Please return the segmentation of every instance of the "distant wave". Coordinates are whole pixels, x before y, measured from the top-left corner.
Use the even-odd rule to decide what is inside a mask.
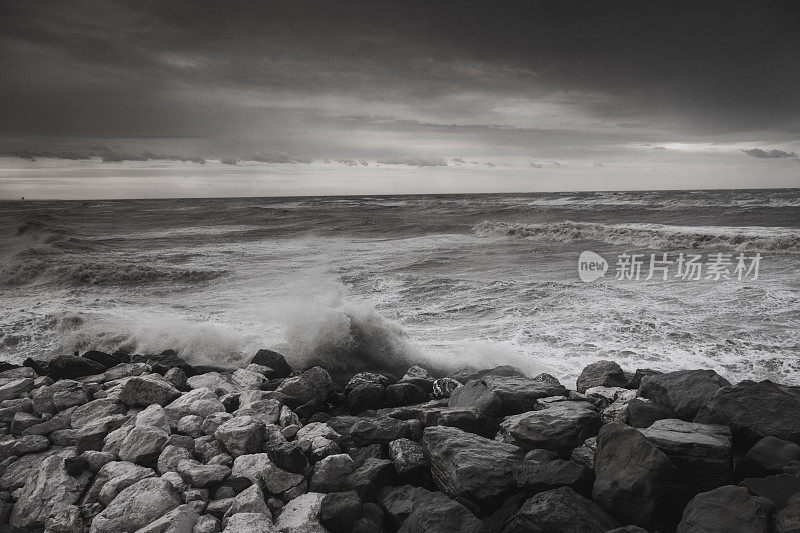
[[[226,274],[225,270],[208,270],[149,266],[144,264],[107,263],[85,262],[63,265],[54,265],[53,261],[37,260],[30,257],[0,268],[0,286],[22,286],[37,282],[75,287],[139,285],[153,283],[195,283],[215,279]]]
[[[589,240],[618,245],[624,244],[642,247],[668,249],[694,248],[719,246],[733,248],[737,250],[759,250],[783,253],[800,253],[800,231],[781,228],[710,227],[673,226],[656,224],[606,224],[574,222],[570,221],[545,224],[529,224],[483,221],[473,227],[473,232],[479,237],[503,236],[548,241],[571,242]]]

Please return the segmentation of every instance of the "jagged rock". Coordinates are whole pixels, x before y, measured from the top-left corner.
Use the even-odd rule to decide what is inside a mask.
[[[179,462],[177,466],[177,471],[185,481],[194,487],[204,488],[221,483],[224,479],[230,475],[231,471],[229,467],[221,465],[206,464],[206,465],[190,459],[186,459]]]
[[[88,471],[76,477],[70,476],[64,468],[64,457],[54,455],[47,458],[38,465],[32,476],[27,480],[19,495],[10,518],[11,525],[16,528],[33,530],[43,527],[48,517],[77,502],[90,480]]]
[[[83,533],[85,527],[85,523],[81,515],[80,508],[74,504],[64,507],[45,521],[45,533]]]
[[[182,447],[171,445],[166,445],[157,460],[157,471],[161,474],[171,471],[177,472],[178,463],[185,459],[192,459],[192,455],[190,451]]]
[[[0,401],[2,401],[19,398],[33,389],[34,381],[32,378],[6,378],[4,379],[0,379]]]
[[[23,397],[24,398],[16,398],[3,401],[0,407],[0,422],[10,423],[15,414],[19,412],[24,413],[33,413],[33,403],[31,399]]]
[[[23,412],[16,412],[13,417],[10,428],[13,435],[20,435],[28,429],[35,426],[41,422],[41,419],[29,413]]]
[[[330,440],[338,442],[341,440],[341,435],[329,425],[327,423],[319,422],[311,422],[299,429],[295,437],[296,441],[302,445],[303,441],[310,443],[317,437],[323,437]]]
[[[454,390],[462,384],[453,378],[446,377],[444,378],[440,378],[435,380],[432,385],[432,396],[436,399],[440,399],[449,398]]]
[[[747,489],[728,485],[717,488],[711,491],[698,494],[689,502],[684,511],[682,519],[677,528],[677,533],[729,533],[734,532],[751,533],[766,533],[770,531],[770,516],[772,512],[772,504],[766,499],[749,495]]]
[[[232,515],[239,513],[255,513],[264,514],[272,518],[271,513],[264,499],[264,495],[258,485],[254,484],[236,495],[230,509],[226,512],[225,519],[228,519]]]
[[[385,403],[385,390],[383,385],[375,383],[360,383],[351,389],[347,396],[347,401],[350,412],[355,413],[359,413],[363,411],[380,408]]]
[[[47,375],[55,380],[67,379],[98,374],[102,374],[107,369],[102,365],[89,359],[73,355],[59,355],[47,362]]]
[[[262,374],[246,369],[239,369],[234,371],[231,377],[232,384],[239,390],[260,390],[262,385],[266,381],[266,377]]]
[[[157,404],[161,406],[165,406],[180,396],[180,392],[172,384],[156,374],[150,374],[132,377],[125,382],[119,395],[119,400],[128,405],[135,405],[148,406],[152,404]]]
[[[501,399],[502,414],[507,415],[519,414],[536,408],[538,399],[547,397],[564,395],[568,392],[558,380],[545,374],[533,378],[496,375],[490,373],[482,378]]]
[[[668,407],[675,413],[675,417],[683,420],[692,421],[701,407],[705,406],[721,387],[729,387],[731,383],[712,370],[682,370],[659,375],[650,376],[644,379],[638,391],[639,396]]]
[[[188,415],[196,415],[204,418],[212,413],[226,411],[224,406],[210,389],[204,388],[199,388],[191,391],[181,396],[165,406],[165,411],[174,413],[177,419]]]
[[[511,491],[517,486],[513,473],[515,469],[522,461],[522,450],[516,446],[491,440],[450,427],[434,426],[425,429],[422,441],[423,451],[430,466],[432,479],[442,492],[455,499],[471,502],[470,506],[487,510],[497,504]]]
[[[124,533],[133,532],[163,516],[180,505],[180,500],[178,494],[170,483],[159,478],[148,478],[137,482],[120,492],[104,510],[94,518],[89,533]]]
[[[122,443],[119,452],[119,456],[122,460],[131,462],[145,466],[152,466],[156,464],[157,460],[168,440],[169,434],[159,429],[149,426],[134,426],[127,435]]]
[[[283,442],[276,445],[270,445],[266,447],[270,460],[280,467],[291,472],[299,473],[304,472],[308,464],[308,460],[300,447],[295,443]]]
[[[261,450],[263,439],[264,425],[260,422],[255,420],[249,416],[240,416],[229,420],[222,424],[213,435],[222,443],[228,451],[234,458],[240,455],[252,454]]]
[[[796,415],[800,410],[800,394],[793,394],[782,389],[772,382],[760,382],[744,381],[736,385],[724,387],[718,390],[709,401],[698,413],[695,421],[703,423],[728,425],[731,429],[734,439],[734,445],[743,449],[747,449],[764,437],[771,436],[800,444],[800,418]]]
[[[776,533],[800,533],[800,492],[791,497],[788,501],[786,507],[775,515],[774,525]]]
[[[110,368],[103,373],[102,378],[103,382],[108,382],[117,380],[128,377],[141,375],[151,370],[150,366],[144,363],[122,363]]]
[[[766,478],[748,478],[741,481],[740,485],[746,488],[751,495],[768,498],[774,505],[776,511],[782,510],[787,504],[790,497],[797,493],[800,493],[800,477],[793,475],[784,473],[765,477]]]
[[[214,371],[194,375],[187,379],[187,386],[194,390],[202,388],[206,388],[218,395],[234,392],[236,388],[224,374]]]
[[[319,460],[330,455],[341,453],[341,450],[339,446],[336,442],[324,437],[316,437],[311,443],[309,451],[314,459]]]
[[[200,516],[193,529],[193,533],[219,533],[221,530],[219,519],[209,514],[205,514]]]
[[[745,455],[737,466],[736,473],[738,478],[753,477],[764,477],[770,474],[778,474],[784,472],[785,468],[793,462],[800,462],[800,445],[774,437],[768,436],[758,441]]]
[[[99,470],[93,482],[82,499],[82,504],[87,505],[99,502],[107,506],[121,491],[143,479],[156,476],[152,469],[136,465],[129,462],[119,462],[115,461],[106,464]]]
[[[325,496],[324,494],[312,492],[308,492],[297,497],[291,500],[284,506],[282,511],[275,524],[281,532],[289,533],[293,532],[300,533],[323,533],[326,531],[319,522],[319,513],[322,500]]]
[[[75,437],[76,445],[76,451],[80,454],[86,451],[95,450],[101,450],[104,446],[105,440],[109,432],[113,431],[119,428],[128,421],[128,417],[124,415],[112,415],[101,418],[95,420],[82,426],[76,433]]]
[[[371,457],[365,460],[362,464],[356,465],[356,469],[349,475],[346,486],[355,490],[365,499],[373,499],[376,489],[386,485],[395,483],[396,473],[393,464],[390,460]]]
[[[405,438],[392,441],[389,445],[389,451],[390,457],[398,474],[402,475],[421,470],[426,466],[422,445],[414,441]]]
[[[173,367],[168,370],[164,375],[165,380],[172,384],[175,388],[181,391],[188,389],[187,376],[183,369],[177,367]]]
[[[53,384],[50,388],[52,393],[52,400],[56,413],[71,407],[82,405],[88,402],[89,398],[85,386],[81,383],[69,380],[63,380]]]
[[[628,387],[629,381],[621,367],[615,361],[599,360],[586,366],[582,371],[576,382],[576,390],[580,393],[585,393],[587,389],[598,386],[613,387]]]
[[[229,509],[233,503],[233,497],[219,498],[208,502],[205,512],[214,516],[221,519],[224,515]]]
[[[235,458],[233,463],[231,477],[244,477],[251,480],[252,483],[259,483],[263,481],[262,472],[266,466],[272,464],[266,453],[251,454],[241,455]]]
[[[16,440],[10,454],[20,456],[40,452],[46,450],[50,444],[48,438],[41,435],[25,435]]]
[[[675,418],[674,414],[670,408],[659,404],[644,398],[633,398],[627,405],[628,418],[627,422],[631,427],[640,428],[649,428],[655,421],[664,419]]]
[[[277,495],[281,494],[299,485],[304,482],[305,478],[302,474],[289,472],[280,468],[271,462],[267,462],[263,467],[258,477],[263,481],[265,486],[270,494]]]
[[[76,429],[79,429],[85,425],[101,418],[125,413],[127,409],[124,405],[116,401],[107,399],[97,399],[84,404],[76,408],[72,413],[70,420],[71,426]]]
[[[661,450],[680,471],[691,494],[707,491],[732,482],[733,464],[731,432],[727,426],[699,424],[675,419],[658,420],[649,428],[640,431]]]
[[[389,384],[389,379],[385,376],[380,374],[369,372],[361,372],[354,375],[348,382],[345,387],[345,394],[349,395],[351,391],[361,384],[370,384],[379,385],[383,388]]]
[[[561,532],[578,531],[589,533],[601,533],[620,526],[615,520],[592,501],[578,494],[568,486],[537,494],[526,501],[515,515],[505,525],[501,533]]]
[[[201,517],[193,505],[187,503],[176,508],[170,511],[161,517],[142,528],[137,530],[136,533],[192,533],[195,525]]]
[[[180,418],[177,425],[177,429],[178,433],[194,438],[199,437],[204,434],[202,429],[203,419],[202,417],[195,415],[188,415]]]
[[[159,404],[154,404],[149,406],[144,410],[137,414],[135,421],[135,425],[139,426],[143,425],[150,426],[163,431],[168,434],[171,430],[169,421],[163,408]]]
[[[402,406],[422,403],[428,401],[428,393],[416,384],[409,382],[401,382],[386,387],[386,401],[389,406]]]
[[[679,519],[681,509],[686,500],[685,490],[678,470],[661,451],[637,430],[618,423],[610,423],[601,428],[597,441],[597,449],[595,455],[595,482],[593,490],[593,500],[622,522],[641,526],[648,529],[653,528],[671,529]]]
[[[489,418],[499,418],[502,414],[502,402],[499,395],[484,381],[472,380],[454,390],[448,401],[448,406],[452,408],[470,409],[474,410],[481,416]]]
[[[346,454],[330,455],[315,464],[309,487],[312,492],[336,492],[349,489],[346,478],[355,470],[355,464],[352,458]]]
[[[351,533],[355,522],[361,518],[363,514],[363,507],[362,502],[356,491],[329,493],[321,500],[320,506],[319,519],[321,524],[333,533]]]
[[[314,367],[295,377],[286,378],[276,390],[276,391],[296,398],[304,403],[307,403],[315,400],[324,402],[334,390],[333,382],[328,372],[319,367]]]
[[[106,452],[90,450],[81,454],[81,458],[85,460],[89,471],[96,474],[101,470],[101,468],[107,464],[116,460],[116,458],[113,454]]]
[[[240,407],[235,413],[235,417],[249,416],[265,425],[275,424],[278,421],[281,410],[281,405],[279,401],[274,399],[265,399],[246,404],[246,407]]]
[[[424,391],[426,395],[432,393],[434,379],[425,368],[417,366],[410,367],[399,381],[399,383],[409,383],[417,386]]]
[[[265,349],[260,349],[254,356],[251,361],[251,363],[268,367],[274,370],[274,378],[283,378],[287,377],[292,373],[292,369],[286,361],[283,355],[273,351]]]
[[[118,455],[123,443],[129,432],[133,429],[134,425],[123,425],[117,429],[109,432],[105,437],[102,451]]]
[[[283,405],[280,409],[278,420],[278,424],[283,428],[290,426],[296,426],[300,429],[300,421],[298,416],[287,405]]]
[[[487,533],[485,525],[464,506],[439,492],[432,492],[422,489],[417,489],[413,492],[406,492],[403,500],[388,501],[390,506],[400,504],[403,508],[402,514],[407,514],[398,531],[405,533],[426,533],[430,532],[445,533]],[[384,506],[394,493],[390,492],[384,500]],[[405,486],[398,489],[403,490]]]
[[[567,401],[553,404],[545,409],[520,414],[507,417],[501,422],[497,440],[517,445],[527,450],[538,448],[550,450],[565,454],[589,438],[596,435],[601,425],[600,416],[590,403],[583,402]]]

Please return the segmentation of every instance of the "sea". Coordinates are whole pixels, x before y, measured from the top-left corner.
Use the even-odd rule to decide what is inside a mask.
[[[800,189],[451,195],[0,202],[0,360],[12,362],[92,349],[154,354],[172,348],[190,362],[228,366],[244,363],[261,347],[281,351],[296,368],[319,363],[347,370],[401,368],[416,364],[444,370],[509,364],[530,375],[546,372],[571,385],[586,364],[601,359],[614,359],[626,369],[649,368],[665,371],[689,368],[712,368],[732,381],[755,378],[800,385]]]

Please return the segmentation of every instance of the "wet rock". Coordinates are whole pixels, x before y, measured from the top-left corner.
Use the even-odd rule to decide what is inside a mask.
[[[399,381],[399,383],[409,383],[415,385],[424,391],[426,395],[432,393],[434,379],[426,369],[415,365],[415,366],[410,367]]]
[[[410,497],[403,503],[407,509],[408,515],[402,522],[399,531],[406,533],[426,533],[435,531],[439,533],[487,533],[485,525],[464,506],[439,492],[431,492],[419,488],[416,492],[408,493]]]
[[[69,475],[64,467],[64,457],[54,455],[47,458],[39,465],[26,482],[20,493],[10,518],[11,525],[16,528],[32,530],[43,527],[47,518],[76,503],[89,482],[90,476],[87,472],[75,477]]]
[[[627,423],[631,426],[637,428],[649,428],[655,421],[664,419],[675,418],[674,414],[670,408],[656,403],[650,400],[642,398],[633,398],[627,405],[628,418]]]
[[[47,363],[47,375],[55,380],[76,378],[77,377],[101,374],[106,370],[106,367],[92,360],[73,355],[60,355],[55,357]]]
[[[800,493],[800,477],[793,475],[784,473],[765,477],[766,478],[748,478],[743,480],[739,485],[745,487],[751,495],[767,498],[774,504],[776,511],[780,511],[786,506],[789,499],[795,494]]]
[[[189,504],[184,504],[168,512],[160,518],[157,519],[146,526],[136,531],[136,533],[192,533],[194,527],[200,518],[200,516],[194,505]]]
[[[284,356],[271,350],[261,349],[254,356],[251,361],[252,363],[264,366],[273,369],[275,378],[283,378],[287,377],[292,373],[292,369],[285,360]]]
[[[787,504],[783,510],[779,511],[775,517],[774,526],[777,533],[800,533],[800,493],[793,495],[788,501]]]
[[[204,418],[212,413],[226,411],[224,406],[210,389],[204,388],[199,388],[184,394],[167,405],[165,409],[168,413],[172,412],[178,419],[188,415],[196,415]]]
[[[321,507],[321,503],[325,495],[320,493],[309,492],[299,496],[289,501],[283,508],[282,512],[278,517],[275,525],[281,532],[314,533],[324,533],[325,530],[319,521],[319,512]]]
[[[361,383],[353,387],[350,391],[347,396],[348,407],[351,413],[359,413],[366,410],[377,409],[383,406],[385,399],[385,390],[383,385],[375,383]]]
[[[343,416],[332,418],[326,423],[343,437],[350,437],[357,445],[364,446],[369,444],[380,443],[385,444],[398,438],[408,437],[410,428],[410,422],[387,417],[354,417]]]
[[[733,466],[731,433],[728,426],[699,424],[675,419],[658,420],[649,428],[640,431],[661,450],[680,471],[690,492],[694,494],[732,483]]]
[[[498,440],[519,446],[526,450],[541,448],[566,454],[589,438],[596,435],[601,425],[600,416],[590,403],[569,401],[556,403],[544,409],[507,417],[501,422]]]
[[[333,533],[350,533],[353,529],[355,522],[363,516],[362,501],[355,491],[329,493],[322,499],[320,504],[319,519],[321,524],[326,528]]]
[[[179,506],[181,502],[178,494],[170,483],[159,478],[147,478],[136,483],[121,491],[107,507],[93,519],[89,533],[109,533],[132,532],[151,523]]]
[[[187,378],[187,386],[194,390],[204,388],[211,390],[217,395],[221,395],[234,392],[236,388],[231,382],[226,375],[215,371],[201,373]]]
[[[435,380],[432,385],[432,396],[436,399],[440,399],[449,398],[454,390],[462,384],[453,378],[446,377],[444,378],[440,378]]]
[[[672,529],[679,519],[681,510],[686,500],[685,490],[678,470],[661,451],[637,430],[618,423],[609,423],[601,429],[597,439],[597,448],[595,456],[595,482],[593,490],[593,500],[622,522],[641,526],[647,529],[654,528]]]
[[[491,440],[450,427],[434,426],[425,429],[422,441],[423,451],[430,466],[432,479],[442,492],[455,499],[471,502],[469,507],[488,510],[496,505],[517,486],[513,476],[514,467],[522,462],[522,450],[516,446]]]
[[[338,454],[329,456],[316,463],[309,486],[310,491],[323,493],[343,491],[348,489],[347,477],[355,470],[355,463],[349,455],[345,454]]]
[[[135,426],[130,431],[125,438],[120,448],[119,456],[122,460],[145,466],[154,466],[166,443],[169,437],[168,433],[150,426]]]
[[[586,366],[582,371],[576,382],[576,388],[578,392],[585,393],[587,389],[598,386],[613,387],[627,387],[629,381],[621,367],[615,361],[601,360]]]
[[[428,401],[428,393],[416,384],[408,382],[401,382],[386,387],[386,401],[389,406],[402,406],[422,403]]]
[[[345,387],[345,394],[349,395],[351,391],[361,384],[370,384],[379,385],[385,388],[389,383],[389,379],[385,376],[380,374],[369,372],[361,372],[354,375],[348,382]]]
[[[800,445],[774,437],[768,436],[758,441],[746,454],[737,466],[736,473],[738,478],[753,477],[764,477],[770,474],[778,474],[784,472],[785,468],[793,462],[800,462]]]
[[[448,402],[448,406],[452,408],[473,409],[480,415],[489,418],[499,418],[503,413],[502,402],[499,395],[484,381],[473,380],[454,390]]]
[[[677,529],[678,533],[721,533],[740,532],[767,533],[770,529],[770,516],[772,512],[772,506],[769,500],[749,495],[746,488],[732,486],[723,486],[708,492],[700,493],[689,502],[684,511],[682,519]]]
[[[231,468],[221,465],[215,465],[203,464],[190,459],[186,459],[179,462],[177,466],[177,471],[185,481],[194,487],[201,488],[206,488],[220,483],[231,474]]]
[[[601,533],[619,526],[615,519],[609,515],[592,501],[578,494],[568,486],[537,494],[526,501],[515,515],[507,522],[502,530],[503,533],[555,532],[579,531],[588,533],[593,532]]]
[[[796,415],[800,410],[800,395],[792,394],[782,389],[772,382],[760,382],[744,381],[734,386],[723,387],[716,392],[705,407],[698,412],[695,422],[726,425],[730,427],[734,438],[734,445],[742,449],[747,449],[764,437],[770,436],[800,444],[800,418]]]
[[[644,379],[638,391],[639,396],[669,408],[675,413],[675,417],[683,420],[692,421],[701,407],[705,406],[720,388],[730,386],[729,382],[712,370],[682,370],[659,375],[650,376]]]
[[[397,439],[389,443],[389,454],[397,473],[401,475],[409,474],[423,470],[426,466],[422,445],[414,441],[407,439]]]
[[[558,380],[545,374],[532,378],[513,376],[494,375],[490,373],[482,378],[497,394],[501,400],[502,411],[504,415],[510,415],[522,413],[536,408],[538,399],[566,394],[566,390]]]
[[[123,386],[119,396],[119,400],[128,405],[134,405],[148,406],[152,404],[157,404],[161,406],[165,406],[180,396],[180,392],[172,384],[156,374],[131,377]]]
[[[307,403],[315,400],[324,402],[334,390],[333,382],[328,372],[319,367],[313,367],[297,377],[286,378],[276,390],[276,391],[296,398],[304,403]]]

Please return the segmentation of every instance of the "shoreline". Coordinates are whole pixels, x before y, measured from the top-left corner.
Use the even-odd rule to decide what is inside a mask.
[[[596,361],[583,369],[573,391],[547,373],[529,378],[511,366],[432,373],[418,365],[386,375],[377,370],[352,375],[319,367],[293,369],[279,353],[262,349],[239,369],[191,366],[170,350],[158,355],[127,355],[95,352],[0,366],[0,530],[57,532],[170,531],[391,532],[656,531],[725,531],[747,526],[753,531],[798,531],[800,519],[800,387],[766,381],[731,383],[712,370],[690,369],[664,373],[646,369],[623,369],[613,361]]]

